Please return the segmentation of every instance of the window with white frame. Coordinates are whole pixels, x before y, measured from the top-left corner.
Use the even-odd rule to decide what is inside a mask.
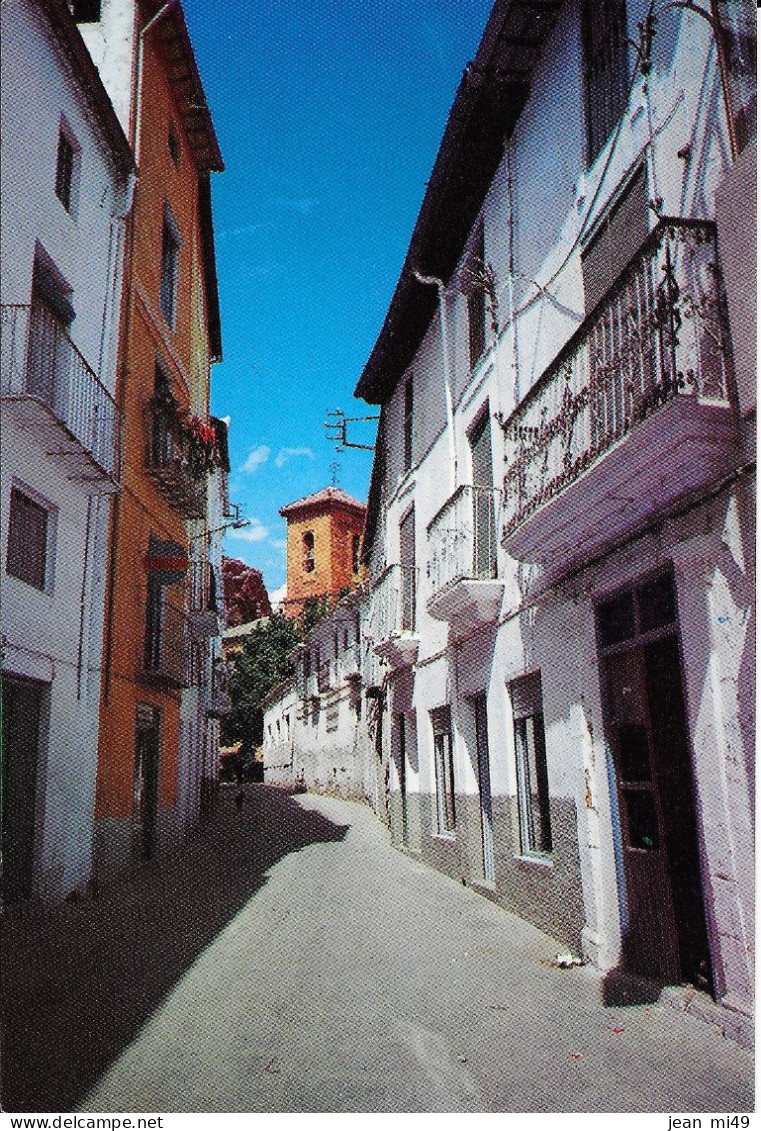
[[[539,673],[533,673],[511,682],[510,693],[512,702],[516,760],[520,838],[520,851],[523,856],[549,856],[552,851],[552,842],[550,808],[543,712],[541,677]]]
[[[456,829],[455,784],[451,721],[451,710],[448,705],[431,710],[431,720],[433,732],[437,811],[437,830],[440,835],[453,835]]]

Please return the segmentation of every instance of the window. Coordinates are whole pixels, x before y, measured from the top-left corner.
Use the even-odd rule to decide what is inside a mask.
[[[304,571],[308,573],[315,571],[315,541],[313,532],[308,531],[303,534],[303,549],[304,553],[303,564]]]
[[[99,22],[101,18],[101,0],[73,0],[72,9],[75,21],[79,23],[95,22]]]
[[[162,669],[162,650],[165,608],[165,588],[152,578],[148,584],[146,608],[145,657],[145,671],[156,671]]]
[[[175,432],[177,407],[171,389],[171,381],[157,362],[155,369],[153,409],[151,419],[150,442],[150,466],[160,468],[168,466],[173,456],[173,437]]]
[[[413,457],[413,382],[410,378],[405,385],[404,404],[404,470],[406,471],[412,467]]]
[[[588,164],[592,164],[622,115],[627,104],[628,70],[626,5],[624,0],[598,0],[598,3],[582,3],[582,32],[585,67],[586,119]]]
[[[361,540],[360,535],[356,534],[352,536],[352,571],[355,575],[359,573],[360,565],[360,550]]]
[[[448,705],[431,711],[431,720],[433,729],[437,811],[437,825],[439,834],[450,835],[455,832],[456,823],[454,774],[451,726],[451,712]]]
[[[582,250],[582,271],[586,312],[590,312],[613,287],[648,236],[648,216],[647,181],[644,166],[641,166],[624,186],[589,240]]]
[[[550,811],[542,701],[541,676],[537,673],[513,681],[510,690],[512,698],[517,774],[520,838],[520,853],[525,856],[547,856],[552,850]]]
[[[468,282],[467,305],[468,312],[469,356],[471,368],[475,365],[484,353],[486,345],[486,290],[477,278],[469,277]],[[480,220],[471,256],[472,274],[483,272],[485,265],[485,240],[483,219]]]
[[[71,289],[39,244],[35,254],[27,357],[26,390],[50,406],[61,419],[72,419],[69,415],[76,400],[71,398],[70,385],[72,380],[71,361],[71,349],[66,332],[75,315],[71,302]]]
[[[177,166],[179,165],[180,157],[180,143],[174,126],[170,124],[168,131],[168,149],[173,162]]]
[[[75,156],[75,147],[67,133],[61,127],[59,134],[57,158],[55,191],[58,198],[67,211],[72,212],[72,192],[74,176]]]
[[[7,573],[42,591],[46,589],[48,544],[49,512],[47,508],[33,500],[17,488],[11,488],[6,567]]]
[[[174,330],[176,322],[178,279],[179,281],[179,255],[181,242],[178,228],[168,207],[165,211],[162,239],[162,251],[160,285],[160,309],[169,326]]]

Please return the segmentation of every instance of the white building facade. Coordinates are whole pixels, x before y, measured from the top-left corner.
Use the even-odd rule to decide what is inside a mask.
[[[64,0],[10,0],[2,5],[2,191],[0,391],[2,418],[0,457],[0,605],[2,613],[3,765],[3,897],[6,903],[29,897],[59,898],[88,884],[90,873],[99,707],[106,555],[112,500],[120,481],[122,423],[114,398],[122,284],[125,220],[131,204],[134,165],[129,145]]]
[[[681,996],[739,1041],[749,1039],[753,964],[753,708],[755,257],[755,13],[748,3],[725,0],[697,12],[632,0],[518,4],[497,0],[474,61],[465,69],[391,307],[356,393],[382,409],[364,541],[372,588],[367,620],[377,672],[364,676],[383,702],[382,744],[390,767],[392,833],[398,844],[546,929],[602,970],[609,1001],[687,984],[703,992]]]
[[[376,705],[362,682],[363,656],[367,656],[368,642],[365,634],[366,592],[361,586],[343,598],[312,628],[293,656],[294,676],[273,688],[264,701],[264,730],[263,753],[265,783],[289,783],[301,779],[309,790],[369,802],[382,817],[389,795],[384,786],[384,765],[380,747],[375,741]]]

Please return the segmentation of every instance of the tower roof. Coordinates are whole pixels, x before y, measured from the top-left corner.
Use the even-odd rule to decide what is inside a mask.
[[[297,511],[315,509],[333,504],[364,513],[366,509],[366,504],[355,499],[350,496],[340,488],[331,486],[324,488],[319,491],[288,504],[279,510],[280,515],[286,517]]]

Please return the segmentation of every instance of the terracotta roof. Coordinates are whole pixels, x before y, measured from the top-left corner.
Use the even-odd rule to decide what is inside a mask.
[[[279,515],[286,516],[297,510],[316,507],[328,503],[335,503],[356,510],[366,511],[366,504],[355,499],[350,496],[339,487],[326,487],[315,493],[288,504],[279,510]]]

